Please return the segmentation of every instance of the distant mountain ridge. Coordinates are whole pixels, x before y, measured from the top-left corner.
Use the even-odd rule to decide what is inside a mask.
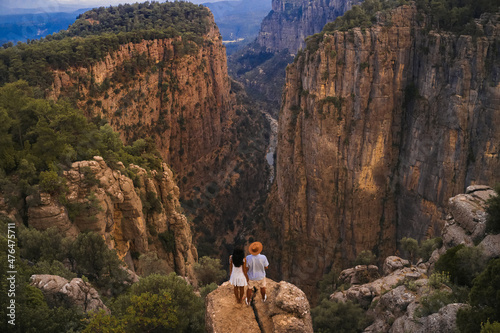
[[[203,5],[207,7],[212,11],[215,20],[223,37],[223,41],[232,40],[236,40],[241,38],[248,39],[257,36],[262,19],[266,16],[271,9],[271,0],[256,0],[254,1],[244,0],[242,1],[224,1],[208,3],[203,3]]]
[[[86,7],[75,11],[67,12],[53,12],[33,13],[0,15],[0,45],[10,42],[16,43],[17,41],[25,42],[29,39],[31,40],[41,38],[49,34],[55,33],[67,28],[76,20],[77,16],[88,10]],[[3,9],[1,13],[5,13]]]

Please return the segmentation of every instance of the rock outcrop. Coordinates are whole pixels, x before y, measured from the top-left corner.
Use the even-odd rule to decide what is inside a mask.
[[[70,281],[57,275],[32,275],[29,283],[42,291],[49,304],[55,305],[74,306],[86,313],[94,311],[104,310],[105,312],[110,313],[110,311],[102,301],[97,291],[88,283],[79,278],[75,278]]]
[[[397,240],[408,235],[419,240],[440,234],[444,224],[445,208],[450,197],[462,192],[471,184],[493,184],[500,181],[498,152],[500,148],[500,81],[496,75],[500,70],[500,61],[496,52],[500,27],[496,15],[485,15],[475,23],[485,36],[475,38],[425,30],[425,23],[414,5],[405,5],[394,9],[386,15],[377,15],[378,21],[370,28],[326,33],[316,47],[312,45],[287,69],[287,79],[279,121],[276,178],[269,202],[272,208],[269,241],[278,249],[270,260],[281,264],[277,269],[284,279],[298,285],[307,293],[314,292],[315,281],[327,271],[333,263],[347,265],[363,250],[370,250],[381,258],[395,253]]]
[[[474,246],[475,241],[480,243],[476,247],[481,249],[485,258],[489,259],[500,255],[500,235],[486,235],[483,227],[479,227],[483,231],[477,232],[478,227],[485,223],[485,204],[487,199],[495,195],[490,187],[477,185],[468,187],[465,194],[460,194],[450,199],[449,214],[443,232],[443,246],[434,252],[428,262],[424,262],[421,258],[415,267],[409,261],[395,256],[390,256],[385,259],[383,266],[383,276],[376,280],[365,283],[359,279],[353,279],[355,273],[368,272],[368,267],[359,266],[342,271],[338,280],[338,290],[330,296],[330,300],[336,302],[343,302],[350,301],[358,304],[367,311],[367,315],[373,319],[373,323],[363,331],[367,333],[388,332],[396,333],[413,332],[457,332],[456,314],[458,310],[469,306],[462,303],[446,304],[453,299],[453,290],[440,280],[439,276],[432,277],[434,270],[433,264],[450,248],[462,244],[466,246]],[[463,236],[450,238],[450,230]],[[345,291],[344,287],[346,282],[351,284]],[[441,308],[437,309],[435,304],[441,304]],[[474,243],[471,239],[474,234]]]
[[[489,186],[469,186],[466,190],[466,194],[459,194],[449,199],[448,209],[450,213],[443,230],[442,235],[444,249],[448,249],[463,243],[468,246],[473,246],[475,242],[481,241],[485,236],[486,221],[487,215],[485,211],[486,203],[488,199],[496,194]]]
[[[497,195],[493,189],[487,186],[482,185],[468,186],[465,194],[459,194],[449,199],[448,215],[442,233],[443,247],[434,251],[429,261],[432,266],[439,258],[439,256],[451,248],[462,244],[471,247],[477,245],[484,255],[485,259],[489,259],[500,256],[500,234],[485,234],[487,213],[485,212],[488,199]]]
[[[126,169],[120,162],[116,169],[111,169],[101,157],[97,156],[92,160],[73,163],[72,168],[63,174],[67,181],[68,192],[66,196],[67,203],[63,206],[57,199],[46,193],[40,193],[41,200],[31,204],[28,210],[28,224],[40,230],[55,227],[67,236],[75,237],[79,232],[92,231],[101,234],[110,248],[116,249],[118,256],[128,263],[131,269],[137,268],[142,271],[141,262],[133,262],[131,256],[132,252],[140,254],[154,253],[156,265],[166,273],[174,271],[194,281],[194,264],[197,260],[197,252],[192,239],[191,227],[186,217],[180,213],[179,190],[174,181],[172,172],[165,163],[162,172],[152,170],[150,176],[145,169],[132,164]],[[130,178],[126,174],[134,175],[136,183]]]
[[[295,286],[289,283],[282,281],[278,283],[268,279],[266,288],[268,297],[265,303],[260,299],[260,294],[252,301],[252,305],[248,306],[244,304],[237,304],[233,292],[233,286],[227,281],[217,289],[208,295],[206,299],[206,328],[207,332],[218,332],[223,333],[242,332],[264,332],[269,333],[274,332],[278,333],[293,332],[313,332],[309,303],[304,293]]]

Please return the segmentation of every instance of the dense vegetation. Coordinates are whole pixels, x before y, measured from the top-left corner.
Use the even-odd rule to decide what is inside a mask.
[[[474,20],[478,18],[484,13],[496,13],[500,10],[498,0],[415,0],[419,14],[418,19],[427,25],[427,29],[434,29],[448,31],[458,34],[464,34],[476,36],[482,34],[477,30]],[[379,20],[376,15],[380,15],[380,19],[386,26],[390,26],[391,22],[389,12],[392,9],[411,2],[404,0],[366,0],[360,5],[356,5],[342,16],[333,21],[326,24],[321,33],[310,36],[306,40],[307,49],[313,53],[318,47],[318,43],[323,40],[324,33],[331,33],[337,30],[344,31],[357,27],[364,29],[369,27]]]
[[[67,169],[74,161],[91,159],[95,155],[103,156],[112,167],[120,160],[126,165],[133,163],[152,169],[162,169],[161,163],[153,141],[141,139],[128,146],[124,146],[120,138],[105,121],[98,119],[90,123],[80,111],[73,108],[64,101],[57,103],[43,99],[38,99],[33,96],[33,91],[26,82],[20,81],[0,87],[0,190],[7,195],[7,201],[13,208],[23,204],[22,198],[42,190],[58,195],[65,194],[65,185],[60,176],[63,170]]]
[[[185,2],[168,2],[164,3],[146,2],[146,3],[94,9],[83,14],[66,30],[46,37],[37,41],[32,41],[28,44],[19,43],[15,46],[6,44],[0,52],[0,85],[22,79],[28,81],[30,85],[40,87],[45,90],[49,87],[53,80],[52,69],[58,69],[64,70],[70,67],[88,66],[97,61],[102,59],[121,45],[131,42],[164,38],[182,37],[183,44],[187,46],[190,42],[200,44],[202,40],[201,35],[207,31],[209,13],[204,7]]]
[[[209,13],[203,6],[181,1],[158,3],[160,2],[149,2],[130,4],[121,4],[117,6],[107,7],[102,7],[90,10],[80,15],[75,22],[66,31],[62,31],[51,36],[45,36],[47,40],[78,36],[81,37],[106,33],[115,33],[136,31],[153,30],[161,31],[171,28],[175,29],[178,33],[187,33],[202,34],[207,31],[207,20]]]
[[[15,247],[17,275],[16,300],[16,332],[93,332],[162,332],[166,330],[177,332],[203,332],[203,299],[195,295],[192,287],[182,278],[172,273],[168,275],[151,274],[132,286],[127,282],[128,274],[121,268],[122,264],[114,250],[109,250],[102,237],[95,233],[82,233],[74,240],[63,236],[54,228],[43,231],[22,227],[19,230],[19,245]],[[69,280],[80,276],[84,281],[88,280],[99,291],[114,297],[105,300],[113,315],[101,313],[87,315],[80,309],[71,305],[63,299],[46,299],[38,288],[29,285],[32,274],[52,274],[61,276]],[[0,305],[0,328],[3,332],[12,331],[7,323],[7,283],[7,270],[0,270]],[[8,218],[0,215],[0,260],[7,262],[8,246],[6,233]]]
[[[111,305],[112,315],[106,315],[102,313],[95,315],[83,332],[184,332],[188,333],[204,332],[204,308],[203,299],[194,294],[193,287],[174,273],[163,275],[154,274],[142,279],[131,287],[128,291],[115,299]]]

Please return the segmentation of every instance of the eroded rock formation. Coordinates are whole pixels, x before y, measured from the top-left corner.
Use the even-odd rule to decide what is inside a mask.
[[[30,284],[36,287],[42,291],[49,304],[54,305],[74,306],[80,309],[85,313],[95,311],[104,310],[109,315],[110,311],[102,301],[97,291],[88,283],[79,278],[75,278],[70,281],[57,275],[33,275],[31,278]]]
[[[165,274],[174,271],[195,281],[193,266],[197,259],[197,252],[193,243],[191,229],[186,217],[182,214],[179,202],[179,190],[174,181],[172,172],[164,163],[162,172],[152,171],[150,175],[145,169],[131,164],[127,170],[120,162],[117,169],[111,169],[101,157],[95,156],[94,160],[75,162],[70,170],[63,173],[67,181],[68,192],[66,196],[67,203],[63,206],[57,199],[46,193],[40,193],[41,200],[33,202],[28,209],[28,224],[40,230],[56,227],[65,235],[75,237],[79,232],[93,231],[102,235],[110,248],[116,249],[118,256],[127,262],[132,269],[136,268],[143,269],[140,262],[133,263],[131,255],[134,252],[140,254],[155,253],[155,264],[163,267]],[[128,172],[135,177],[135,186],[133,180],[126,175]]]
[[[262,302],[260,295],[256,296],[251,305],[237,304],[234,295],[233,286],[227,281],[206,297],[206,312],[205,316],[207,332],[219,333],[245,332],[249,333],[254,332],[276,333],[295,332],[313,332],[309,303],[304,293],[295,286],[284,281],[277,283],[267,278],[267,293],[268,297],[266,303]]]
[[[417,20],[417,7],[405,5],[395,9],[387,15],[378,15],[378,21],[371,28],[327,33],[318,45],[307,50],[289,67],[279,123],[276,182],[268,204],[272,207],[269,242],[275,242],[275,249],[283,249],[270,259],[279,262],[283,278],[298,285],[307,292],[314,292],[314,282],[334,264],[347,264],[363,250],[370,250],[381,258],[396,252],[396,240],[409,236],[419,239],[441,233],[448,198],[464,191],[468,185],[481,183],[494,184],[500,180],[498,155],[500,138],[500,97],[498,43],[500,28],[496,15],[485,15],[475,23],[485,36],[475,38],[425,30],[425,19]]]

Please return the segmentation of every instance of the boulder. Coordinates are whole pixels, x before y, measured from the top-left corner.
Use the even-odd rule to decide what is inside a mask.
[[[88,283],[79,278],[75,278],[70,281],[59,276],[53,275],[33,275],[30,279],[30,284],[40,289],[50,304],[58,304],[62,303],[72,306],[76,306],[86,313],[93,311],[103,310],[110,314],[110,311],[102,301],[97,291]]]
[[[449,304],[440,309],[438,313],[435,313],[425,317],[419,318],[414,318],[413,314],[407,314],[396,319],[389,332],[392,333],[403,333],[407,332],[422,333],[432,332],[447,333],[453,333],[457,331],[456,320],[456,315],[459,309],[468,306],[465,304],[455,303],[453,304]]]
[[[483,239],[479,245],[479,246],[482,250],[483,254],[489,259],[493,258],[498,257],[500,256],[500,234],[496,234],[498,235],[488,235]]]
[[[409,267],[411,263],[407,260],[396,256],[390,256],[385,259],[383,266],[383,275],[387,275],[395,271],[403,268],[404,267]]]
[[[374,265],[359,265],[352,268],[347,269],[342,271],[339,276],[339,284],[344,284],[357,285],[367,283],[377,279],[381,276],[378,271],[378,267]]]

